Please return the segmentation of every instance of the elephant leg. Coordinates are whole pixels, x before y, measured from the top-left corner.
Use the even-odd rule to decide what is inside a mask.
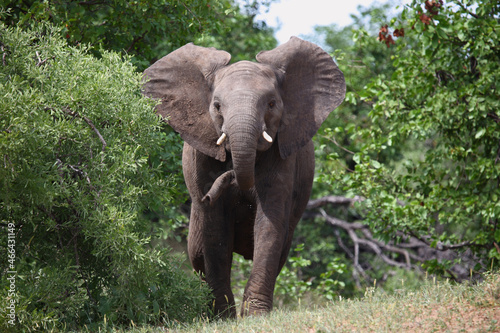
[[[191,263],[194,270],[198,273],[204,278],[205,274],[205,268],[203,251],[202,226],[202,221],[196,209],[192,205],[191,210],[188,237],[187,236],[188,254]]]
[[[291,245],[294,231],[306,207],[311,191],[314,174],[314,149],[312,142],[307,145],[296,155],[295,159],[290,158],[280,163],[275,176],[263,177],[256,187],[257,201],[257,209],[254,230],[254,240],[253,269],[245,290],[241,314],[248,315],[265,313],[271,311],[273,302],[273,294],[277,276],[286,262]],[[288,182],[289,178],[294,181]]]
[[[232,224],[224,218],[222,205],[218,204],[214,207],[207,209],[205,205],[198,205],[193,203],[190,224],[190,230],[188,238],[188,248],[190,252],[190,258],[194,268],[203,273],[203,278],[212,290],[214,298],[213,309],[214,315],[224,317],[236,317],[234,296],[231,290],[230,277],[232,258],[232,249],[233,245],[232,241],[234,232]]]
[[[283,209],[278,215],[270,215],[269,212],[265,212],[258,208],[256,216],[254,231],[254,241],[253,268],[244,292],[241,315],[257,315],[267,313],[272,310],[274,286],[280,270],[280,263],[281,255],[287,239],[287,233],[288,229],[284,222],[286,219]]]
[[[184,176],[192,201],[188,240],[188,249],[190,260],[195,270],[202,273],[203,278],[211,289],[214,297],[214,314],[229,317],[235,317],[234,299],[230,286],[230,271],[232,260],[234,226],[232,218],[224,213],[224,206],[228,195],[225,190],[215,191],[219,199],[209,204],[203,202],[203,198],[217,180],[217,175],[226,168],[225,164],[215,161],[211,158],[197,151],[185,142],[183,153],[183,168]]]

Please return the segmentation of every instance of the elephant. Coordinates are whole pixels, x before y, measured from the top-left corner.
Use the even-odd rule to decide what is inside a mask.
[[[144,71],[143,95],[159,100],[156,110],[181,137],[184,141],[182,157],[183,175],[192,201],[188,235],[188,255],[194,270],[200,273],[213,292],[215,313],[223,317],[236,317],[234,297],[229,284],[233,253],[241,254],[244,258],[253,260],[253,266],[245,288],[241,308],[241,316],[265,314],[272,310],[274,285],[290,251],[293,233],[305,209],[311,193],[315,164],[312,138],[328,115],[342,102],[345,96],[345,79],[330,55],[316,45],[293,36],[289,41],[271,50],[258,53],[257,62],[241,61],[230,64],[231,55],[225,51],[188,44],[166,55]]]

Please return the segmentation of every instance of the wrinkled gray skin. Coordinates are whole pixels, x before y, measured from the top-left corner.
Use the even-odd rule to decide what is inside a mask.
[[[314,44],[292,37],[290,41],[272,50],[259,53],[256,62],[243,61],[229,65],[230,55],[226,52],[188,44],[162,58],[145,71],[144,94],[162,101],[157,110],[180,135],[185,141],[183,153],[183,172],[192,201],[188,241],[189,258],[195,270],[202,273],[207,283],[213,290],[216,312],[222,316],[235,317],[234,298],[230,286],[230,274],[233,251],[255,261],[245,289],[241,315],[268,313],[272,309],[275,281],[288,255],[294,230],[307,204],[312,186],[314,170],[314,151],[311,139],[330,112],[341,103],[345,95],[345,83],[343,75],[329,55]],[[216,143],[223,133],[227,136],[223,142]],[[264,139],[264,130],[269,137]]]

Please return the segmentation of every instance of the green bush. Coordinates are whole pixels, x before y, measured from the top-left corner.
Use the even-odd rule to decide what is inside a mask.
[[[9,245],[0,247],[1,278],[0,283],[0,330],[29,331],[56,329],[75,329],[85,326],[91,329],[104,323],[115,325],[129,325],[133,323],[167,324],[172,321],[191,320],[204,311],[207,303],[208,291],[195,275],[188,276],[181,269],[182,263],[163,249],[153,249],[151,225],[142,215],[152,204],[156,207],[175,203],[175,176],[165,175],[166,163],[178,163],[178,156],[162,157],[161,147],[179,144],[178,137],[162,132],[160,120],[153,111],[154,102],[143,97],[140,92],[141,78],[128,60],[113,52],[102,51],[100,60],[91,56],[85,46],[69,47],[61,37],[61,30],[44,24],[27,30],[5,26],[0,21],[0,188],[0,243]],[[10,325],[7,306],[13,298],[15,302],[15,326]]]

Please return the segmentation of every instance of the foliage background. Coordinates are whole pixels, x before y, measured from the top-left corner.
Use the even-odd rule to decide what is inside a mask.
[[[402,12],[401,20],[393,23],[393,29],[404,28],[405,36],[397,40],[392,61],[395,71],[388,77],[379,76],[369,83],[363,93],[362,98],[374,103],[369,115],[372,126],[356,133],[365,143],[354,157],[358,165],[345,184],[367,198],[362,204],[369,226],[386,239],[399,232],[411,235],[439,250],[453,249],[460,253],[471,252],[475,263],[469,266],[473,271],[480,272],[497,265],[500,258],[498,217],[500,213],[499,191],[500,153],[500,136],[498,116],[499,98],[498,78],[500,74],[498,39],[500,7],[496,1],[478,2],[474,1],[428,2],[423,6],[415,1]],[[430,270],[457,278],[450,269],[457,261],[430,259],[423,265]],[[397,152],[402,157],[393,161],[385,157]]]

